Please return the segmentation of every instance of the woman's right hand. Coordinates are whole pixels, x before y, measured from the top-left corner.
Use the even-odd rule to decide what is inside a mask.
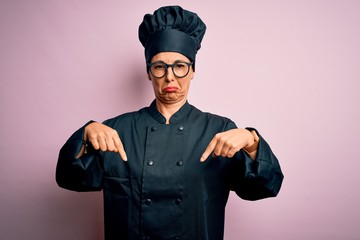
[[[116,130],[105,125],[97,122],[93,122],[85,127],[85,131],[84,138],[85,142],[87,142],[91,143],[94,149],[97,150],[106,151],[117,152],[119,153],[122,160],[127,161],[127,156],[122,143],[118,134]]]

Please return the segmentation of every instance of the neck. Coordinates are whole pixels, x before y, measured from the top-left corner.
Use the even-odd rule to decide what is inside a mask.
[[[186,103],[186,99],[184,100],[179,102],[168,104],[169,103],[164,103],[160,101],[156,100],[156,106],[159,112],[164,116],[166,120],[166,124],[169,124],[171,116],[175,113]]]

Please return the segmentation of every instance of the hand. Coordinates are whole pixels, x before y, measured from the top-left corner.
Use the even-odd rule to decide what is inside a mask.
[[[94,149],[104,151],[118,152],[119,153],[122,160],[127,161],[127,157],[122,143],[116,130],[113,129],[103,124],[95,122],[93,122],[85,127],[85,129],[84,140],[90,142],[92,145]]]
[[[251,132],[245,129],[238,128],[240,129],[232,129],[224,132],[218,133],[215,135],[207,147],[205,151],[202,155],[200,159],[201,163],[205,161],[212,152],[212,156],[232,157],[241,149],[248,146],[251,146],[255,141],[254,137]]]

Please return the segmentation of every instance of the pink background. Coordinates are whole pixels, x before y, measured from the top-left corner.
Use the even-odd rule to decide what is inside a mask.
[[[254,125],[269,142],[281,162],[285,177],[282,190],[277,198],[253,202],[243,201],[232,194],[227,209],[225,240],[291,239],[295,240],[312,239],[317,240],[360,239],[360,182],[359,173],[360,165],[359,128],[360,116],[359,97],[360,63],[360,0],[252,1],[200,1],[80,0],[76,1],[36,0],[1,0],[0,5],[0,184],[0,240],[38,239],[99,240],[103,235],[102,193],[77,193],[61,189],[55,184],[54,175],[58,152],[71,133],[90,119],[101,121],[127,111],[131,111],[150,104],[153,95],[150,83],[146,78],[143,49],[137,38],[137,28],[144,14],[150,12],[165,4],[179,4],[198,13],[207,24],[208,30],[197,58],[197,72],[190,91],[189,102],[201,109],[230,117],[241,127]]]

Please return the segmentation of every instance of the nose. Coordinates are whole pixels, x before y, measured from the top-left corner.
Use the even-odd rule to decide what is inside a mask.
[[[168,66],[167,71],[165,77],[166,80],[170,82],[170,81],[174,81],[174,77],[175,77],[171,66]]]

